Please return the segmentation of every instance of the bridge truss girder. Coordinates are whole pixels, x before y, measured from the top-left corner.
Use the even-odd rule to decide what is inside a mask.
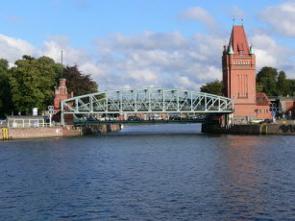
[[[140,89],[132,90],[128,89],[99,92],[75,97],[62,101],[61,106],[61,120],[64,125],[64,114],[85,115],[97,114],[101,115],[120,114],[138,114],[142,113],[145,114],[168,113],[190,113],[194,114],[223,113],[233,113],[233,104],[231,99],[224,97],[206,93],[185,90],[156,88],[149,88],[145,89]]]

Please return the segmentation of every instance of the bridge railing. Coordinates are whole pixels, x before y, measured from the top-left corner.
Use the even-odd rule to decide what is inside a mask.
[[[62,109],[62,115],[67,114],[113,114],[136,113],[231,113],[233,110],[233,105],[232,100],[228,98],[206,93],[191,91],[175,89],[149,88],[148,89],[130,90],[120,90],[100,92],[71,98],[63,101],[61,105]]]

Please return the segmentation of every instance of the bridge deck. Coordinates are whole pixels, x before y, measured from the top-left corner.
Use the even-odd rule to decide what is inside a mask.
[[[178,124],[197,123],[201,123],[205,121],[204,119],[195,119],[191,120],[187,119],[188,120],[109,120],[105,121],[95,120],[75,120],[74,123],[75,126],[101,125],[112,124],[135,124],[133,125],[142,124]]]

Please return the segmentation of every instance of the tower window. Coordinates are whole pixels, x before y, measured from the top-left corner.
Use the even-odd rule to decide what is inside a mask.
[[[241,98],[248,98],[248,75],[246,74],[238,74],[238,97]]]

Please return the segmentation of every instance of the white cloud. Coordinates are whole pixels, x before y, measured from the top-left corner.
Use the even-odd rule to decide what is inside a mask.
[[[294,27],[295,21],[295,2],[293,1],[288,1],[279,5],[267,7],[261,14],[263,19],[267,22],[276,30],[280,33],[285,35],[288,36],[295,37],[295,25]]]
[[[200,85],[204,82],[217,79],[221,79],[221,70],[220,66],[221,60],[221,53],[223,40],[216,36],[202,35],[197,35],[187,38],[178,33],[157,33],[148,32],[135,36],[126,36],[121,34],[117,34],[103,38],[97,39],[98,50],[97,52],[100,57],[98,62],[102,64],[108,64],[104,78],[100,79],[102,85],[109,87],[113,84],[122,85],[133,85],[133,87],[138,87],[154,85],[155,86],[183,88],[198,90]]]
[[[281,50],[278,46],[274,40],[265,34],[258,34],[253,36],[252,41],[255,46],[255,52],[257,59],[257,64],[258,68],[260,68],[264,66],[271,66],[275,67],[277,66],[279,61],[277,55],[279,54],[276,52]]]
[[[276,67],[280,69],[284,67],[287,63],[291,62],[289,59],[290,56],[292,56],[292,51],[278,44],[274,39],[269,36],[265,34],[255,34],[251,39],[255,48],[256,55],[257,59],[257,68],[258,70],[264,66],[269,66]]]
[[[157,76],[156,73],[150,70],[146,69],[147,70],[134,70],[128,71],[128,76],[133,79],[137,81],[153,82],[157,80]]]
[[[71,47],[69,41],[66,37],[62,36],[54,36],[56,37],[52,37],[44,42],[44,45],[40,53],[41,53],[46,56],[48,56],[54,59],[59,62],[61,61],[61,51],[63,51],[63,60],[65,64],[80,64],[88,60],[88,56],[87,54],[84,50]]]
[[[91,74],[92,78],[96,80],[101,89],[134,88],[139,88],[152,86],[170,88],[178,88],[198,90],[202,84],[213,80],[222,78],[221,61],[222,50],[225,39],[219,37],[215,35],[199,34],[190,37],[186,37],[179,33],[161,33],[145,32],[134,36],[128,36],[121,34],[114,34],[106,37],[102,37],[98,39],[93,47],[95,51],[90,52],[85,50],[73,47],[68,39],[64,37],[56,37],[46,40],[41,48],[35,47],[26,41],[20,39],[16,39],[4,35],[0,35],[0,56],[7,59],[12,63],[24,54],[36,56],[46,55],[60,62],[60,51],[64,50],[64,64],[69,65],[73,65],[77,64],[84,74]],[[289,59],[293,52],[279,45],[276,41],[266,34],[260,33],[255,35],[250,39],[254,45],[256,50],[258,71],[263,66],[273,66],[285,70],[288,74],[290,70],[295,70],[294,65]]]
[[[15,60],[19,59],[21,57],[25,54],[30,55],[34,54],[34,53],[36,50],[33,45],[32,45],[28,42],[24,40],[10,37],[2,34],[0,34],[0,57],[5,58],[11,63],[9,64],[13,64]]]
[[[93,62],[89,61],[88,62],[84,62],[80,64],[79,68],[82,72],[87,74],[91,74],[93,78],[99,78],[104,77],[104,67],[102,66],[97,65]]]
[[[199,7],[193,7],[188,9],[181,14],[181,18],[185,19],[186,20],[190,20],[197,21],[201,22],[210,27],[212,27],[216,26],[216,23],[214,19],[210,14],[208,11],[203,8]]]

